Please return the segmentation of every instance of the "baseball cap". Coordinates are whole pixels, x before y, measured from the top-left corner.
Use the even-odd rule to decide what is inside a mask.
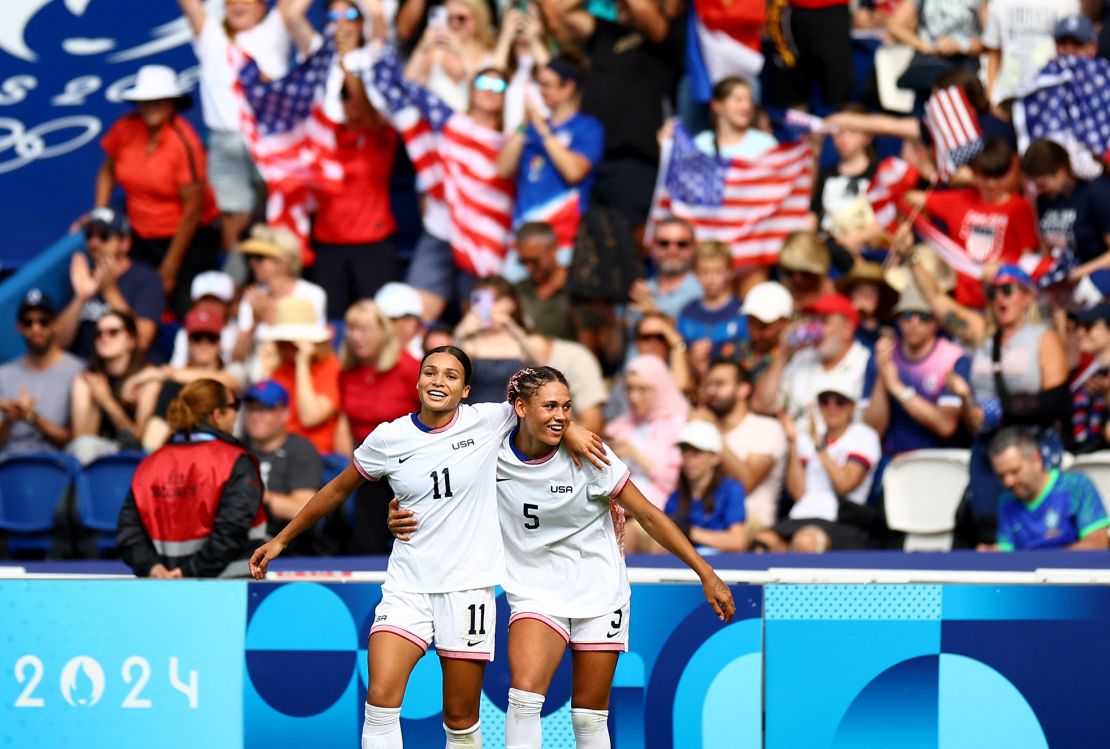
[[[423,313],[423,306],[419,294],[414,287],[404,283],[396,282],[390,282],[381,287],[374,297],[374,301],[387,317],[394,319],[410,316],[422,317]]]
[[[741,314],[754,317],[765,323],[771,323],[781,319],[789,319],[793,314],[794,309],[792,295],[783,285],[773,281],[766,281],[758,284],[751,288],[745,298],[741,310]]]
[[[56,316],[56,309],[53,302],[47,294],[38,288],[32,288],[26,292],[22,299],[17,312],[17,318],[21,318],[27,311],[37,310],[45,313],[52,318]]]
[[[129,224],[125,215],[121,212],[108,207],[98,207],[89,212],[89,217],[88,226],[100,226],[108,229],[111,233],[123,236],[129,233]]]
[[[1101,320],[1110,323],[1110,303],[1105,302],[1101,302],[1090,308],[1074,312],[1073,316],[1079,323],[1086,324],[1092,323]]]
[[[224,316],[211,308],[202,306],[192,308],[186,315],[183,326],[188,333],[203,332],[220,334],[226,323]]]
[[[1065,38],[1073,39],[1082,44],[1092,44],[1096,39],[1093,25],[1089,19],[1080,15],[1066,17],[1056,25],[1054,32],[1054,39],[1058,41]]]
[[[1014,283],[1019,284],[1027,288],[1033,288],[1034,284],[1030,276],[1018,266],[1013,264],[1004,264],[998,268],[998,270],[994,277],[989,281],[988,285],[992,286],[1010,283]]]
[[[283,386],[272,380],[264,380],[254,384],[247,392],[243,398],[244,402],[256,402],[268,408],[288,405],[289,401],[288,393]]]
[[[836,393],[854,402],[860,400],[860,383],[839,372],[825,372],[816,377],[814,383],[814,394],[819,395],[823,393]]]
[[[193,279],[190,290],[192,300],[196,301],[206,296],[212,296],[224,302],[231,302],[234,296],[234,282],[228,274],[218,271],[206,271],[199,274]]]
[[[713,424],[701,419],[687,422],[681,431],[676,442],[677,445],[687,445],[701,451],[719,454],[723,448],[723,442],[718,428]]]
[[[855,328],[859,323],[859,313],[848,298],[841,294],[829,293],[822,296],[804,308],[804,312],[811,314],[822,316],[837,314],[848,318]]]

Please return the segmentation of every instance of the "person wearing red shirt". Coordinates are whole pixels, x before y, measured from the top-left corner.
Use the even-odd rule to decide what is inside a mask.
[[[416,386],[420,368],[419,361],[406,352],[394,332],[392,322],[378,305],[369,299],[354,303],[345,316],[345,337],[340,353],[342,368],[339,378],[341,411],[336,437],[336,452],[348,456],[378,425],[420,410]],[[387,527],[388,504],[394,494],[387,480],[363,483],[356,492],[352,545],[354,554],[388,554],[393,539]]]
[[[947,235],[962,246],[970,259],[982,265],[997,263],[1017,263],[1023,254],[1037,250],[1040,246],[1034,209],[1029,200],[1008,190],[1009,176],[1013,167],[1013,154],[1007,142],[997,138],[988,138],[982,151],[970,162],[974,187],[934,191],[931,195],[920,191],[907,192],[906,201],[915,208],[922,207],[931,218],[943,222]],[[982,279],[959,274],[955,291],[956,301],[979,310],[987,306],[982,290]]]
[[[180,112],[191,105],[191,99],[171,68],[149,64],[140,69],[134,86],[123,93],[123,98],[136,103],[138,110],[119,118],[100,142],[107,156],[96,177],[95,208],[107,207],[117,184],[123,189],[133,234],[132,258],[157,269],[164,289],[179,317],[190,307],[189,292],[192,278],[202,271],[215,268],[220,245],[219,232],[214,226],[219,214],[212,191],[207,183],[206,154],[200,139]]]

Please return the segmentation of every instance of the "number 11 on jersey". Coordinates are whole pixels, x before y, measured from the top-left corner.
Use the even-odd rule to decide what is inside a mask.
[[[450,483],[449,468],[444,467],[441,471],[434,471],[429,475],[433,482],[433,499],[439,499],[445,497],[449,498],[453,496]],[[443,479],[443,486],[444,490],[442,495],[440,491],[440,481],[439,474],[442,473]]]

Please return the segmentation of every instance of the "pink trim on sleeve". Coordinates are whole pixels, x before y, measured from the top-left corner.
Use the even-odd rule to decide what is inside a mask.
[[[624,474],[611,491],[608,496],[611,499],[615,499],[621,492],[630,479],[630,471],[626,470]]]
[[[352,463],[356,469],[364,479],[371,482],[375,482],[379,480],[379,479],[369,475],[356,458],[352,455]]]

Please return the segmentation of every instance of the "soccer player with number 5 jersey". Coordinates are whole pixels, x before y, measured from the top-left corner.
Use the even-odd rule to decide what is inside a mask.
[[[400,708],[410,673],[434,640],[443,670],[445,747],[482,747],[478,708],[485,663],[494,657],[495,598],[493,588],[504,576],[503,546],[497,517],[494,464],[503,439],[517,423],[511,404],[459,405],[467,395],[472,367],[469,357],[457,348],[446,346],[431,350],[423,359],[417,385],[421,411],[379,426],[355,452],[353,464],[315,495],[285,529],[251,556],[252,576],[262,579],[270,561],[281,553],[293,538],[340,505],[363,481],[387,478],[402,507],[414,509],[424,521],[420,539],[396,545],[390,557],[381,601],[374,614],[368,653],[369,684],[362,740],[362,749],[401,749]],[[602,467],[605,453],[597,436],[577,427],[566,435],[576,455],[585,455]]]
[[[735,609],[730,591],[674,524],[629,481],[629,469],[605,446],[608,463],[577,466],[563,443],[572,418],[568,384],[561,373],[549,367],[521,370],[509,380],[508,401],[519,424],[501,443],[497,461],[496,492],[508,568],[502,582],[510,605],[509,652],[511,678],[505,739],[506,749],[542,749],[541,713],[545,695],[567,646],[572,650],[573,670],[571,719],[578,749],[607,749],[610,745],[607,723],[609,698],[618,655],[628,650],[630,589],[611,509],[612,500],[633,516],[650,536],[692,568],[701,580],[707,601],[721,621],[730,621]],[[402,546],[415,543],[435,526],[416,509],[395,509],[390,512],[390,526]]]

